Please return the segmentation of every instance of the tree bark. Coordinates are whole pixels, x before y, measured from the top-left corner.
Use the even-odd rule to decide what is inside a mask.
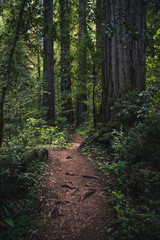
[[[3,85],[0,101],[0,148],[2,145],[3,134],[4,124],[4,115],[3,111],[4,107],[4,103],[6,92],[10,82],[10,78],[12,62],[14,53],[16,46],[17,41],[19,37],[19,33],[21,25],[22,19],[23,14],[25,5],[26,4],[26,0],[23,0],[22,3],[19,15],[19,19],[17,25],[14,39],[11,48],[8,63],[6,75],[5,80],[4,87]]]
[[[95,59],[95,73],[96,77],[94,79],[94,88],[96,89],[94,94],[95,96],[95,105],[98,107],[95,107],[96,114],[94,114],[96,118],[94,121],[94,126],[96,126],[98,121],[101,121],[102,116],[101,118],[102,113],[101,108],[102,110],[101,104],[102,106],[101,99],[101,94],[102,76],[102,19],[103,15],[102,8],[102,0],[96,0],[96,10],[95,14],[96,20],[96,40]]]
[[[97,74],[95,68],[96,64],[95,66],[95,63],[93,63],[93,74],[92,72],[93,78],[93,118],[94,128],[98,127],[97,126],[97,112],[95,99],[96,97],[96,89],[95,91],[96,86],[96,82]]]
[[[86,0],[79,0],[79,60],[78,79],[78,84],[77,88],[78,92],[77,100],[76,113],[76,126],[78,126],[84,122],[85,120],[85,115],[87,108],[85,102],[87,99],[86,79],[86,70],[87,62],[86,37],[85,35],[86,31],[86,4],[87,4]]]
[[[61,60],[61,92],[62,106],[63,114],[67,119],[69,123],[73,123],[73,111],[71,93],[71,71],[70,42],[70,30],[71,12],[71,8],[70,4],[71,4],[70,0],[59,0],[61,12]]]
[[[111,117],[110,109],[116,99],[123,96],[123,88],[128,85],[131,90],[136,89],[139,91],[143,91],[145,88],[145,21],[146,23],[145,14],[145,9],[143,1],[133,0],[119,0],[115,1],[109,0],[103,0],[104,17],[103,22],[103,49],[102,54],[103,54],[102,87],[102,98],[103,120],[104,125]]]
[[[43,61],[43,71],[44,79],[46,80],[47,84],[47,89],[48,93],[44,95],[44,104],[47,108],[47,121],[51,124],[54,122],[55,118],[55,98],[54,79],[54,57],[53,50],[54,52],[53,41],[53,0],[44,0],[44,29],[45,35],[43,41],[43,50],[44,54]]]

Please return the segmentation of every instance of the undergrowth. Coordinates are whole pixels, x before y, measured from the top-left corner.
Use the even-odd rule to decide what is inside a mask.
[[[4,148],[0,150],[0,240],[17,240],[31,227],[31,223],[29,223],[29,216],[33,206],[34,201],[37,197],[38,192],[40,188],[40,182],[41,184],[44,177],[42,173],[44,168],[48,153],[47,149],[43,149],[26,151],[16,147],[11,147],[5,150]]]
[[[17,135],[13,137],[10,140],[6,139],[3,144],[3,146],[0,150],[0,240],[20,240],[26,232],[33,230],[37,223],[31,221],[30,216],[31,212],[33,213],[37,207],[36,205],[38,195],[45,176],[44,170],[45,162],[48,158],[48,152],[47,147],[57,147],[64,148],[68,147],[72,139],[67,132],[67,129],[62,131],[57,127],[47,125],[46,120],[30,118],[27,121],[23,129],[17,129]]]
[[[160,239],[160,190],[159,192],[160,184],[160,124],[159,120],[160,114],[159,104],[157,104],[157,100],[153,101],[152,95],[154,95],[153,89],[140,93],[142,94],[132,93],[126,97],[126,100],[120,103],[112,110],[116,112],[118,107],[117,119],[107,124],[107,126],[99,130],[92,131],[84,146],[83,150],[86,154],[95,158],[99,167],[104,174],[107,188],[107,196],[110,206],[110,216],[105,227],[106,239],[115,240],[123,239],[144,240],[156,240]]]
[[[75,128],[75,132],[85,138],[89,137],[88,136],[88,134],[91,129],[93,129],[92,123],[90,122],[86,122],[82,124]]]
[[[67,148],[72,139],[68,133],[67,128],[66,128],[62,130],[57,126],[48,126],[48,125],[46,121],[42,119],[38,119],[30,118],[31,119],[27,119],[27,121],[25,125],[22,129],[20,127],[16,136],[12,137],[11,142],[10,140],[9,144],[18,145],[19,147],[27,149],[27,148],[31,148],[39,146],[48,147],[50,147]]]

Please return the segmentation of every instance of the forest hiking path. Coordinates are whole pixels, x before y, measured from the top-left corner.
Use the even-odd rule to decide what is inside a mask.
[[[102,175],[95,163],[92,163],[87,160],[87,157],[82,154],[80,147],[84,140],[82,137],[75,133],[73,133],[74,143],[69,149],[49,149],[49,160],[47,164],[46,170],[48,173],[46,180],[43,187],[39,201],[41,202],[41,211],[36,216],[36,220],[42,224],[37,230],[33,232],[30,239],[43,240],[100,240],[104,239],[102,229],[106,222],[107,204],[104,193],[105,186],[102,180]]]

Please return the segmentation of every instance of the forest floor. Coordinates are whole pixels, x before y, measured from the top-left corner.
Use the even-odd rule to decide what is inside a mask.
[[[104,196],[105,185],[103,181],[103,177],[96,164],[87,160],[87,157],[83,155],[80,147],[84,140],[82,137],[75,133],[73,133],[74,142],[69,149],[49,149],[49,159],[45,170],[48,172],[47,176],[39,195],[39,199],[36,206],[39,206],[31,218],[41,225],[29,235],[26,239],[47,240],[100,240],[105,239],[103,229],[107,219],[107,200],[105,194]]]

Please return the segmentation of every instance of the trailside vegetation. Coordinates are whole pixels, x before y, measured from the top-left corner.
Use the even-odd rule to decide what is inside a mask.
[[[159,103],[153,97],[157,93],[155,89],[152,88],[142,92],[140,94],[136,92],[127,93],[125,101],[119,102],[117,104],[113,110],[117,113],[117,118],[112,123],[108,123],[105,128],[93,131],[89,135],[88,139],[84,145],[84,153],[95,159],[104,175],[104,179],[107,187],[106,195],[110,205],[110,210],[109,217],[104,230],[106,233],[107,239],[158,239],[160,226],[159,221],[160,207],[159,200],[160,196],[159,192],[160,180],[160,161],[159,163],[160,152],[159,143],[160,145]]]

